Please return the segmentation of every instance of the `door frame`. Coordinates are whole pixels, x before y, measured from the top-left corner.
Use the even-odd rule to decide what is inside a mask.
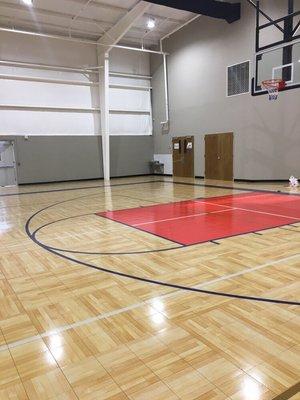
[[[187,135],[183,136],[176,136],[172,137],[172,155],[173,175],[174,177],[193,178],[195,177],[195,139],[194,135]],[[175,156],[174,151],[176,150],[180,150],[181,160],[180,170],[181,170],[180,174],[175,174],[175,164],[178,160],[175,161]],[[190,157],[190,153],[192,153],[192,165],[190,165],[191,169],[191,175],[186,174],[187,166],[188,164],[184,161],[187,161],[188,159],[185,160],[185,154],[188,153],[188,157]],[[175,149],[174,146],[176,142],[179,142],[179,148]],[[192,141],[192,146],[190,149],[187,145]]]
[[[14,184],[8,186],[17,186],[18,184],[17,164],[16,160],[15,141],[14,139],[3,138],[0,138],[0,142],[6,142],[10,143],[10,146],[12,146],[12,162],[13,166],[10,166],[7,168],[12,168],[13,170],[14,174]],[[8,167],[1,167],[0,165],[0,168],[6,168]]]

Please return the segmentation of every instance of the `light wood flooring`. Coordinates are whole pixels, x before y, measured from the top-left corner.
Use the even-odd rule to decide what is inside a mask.
[[[224,297],[180,290],[94,269],[90,266],[138,277],[189,287],[196,287],[218,292],[300,302],[299,274],[300,260],[300,224],[220,240],[220,245],[208,243],[182,248],[172,242],[96,216],[96,212],[129,208],[176,201],[238,193],[240,188],[252,188],[289,191],[282,185],[263,185],[235,184],[234,190],[220,188],[164,183],[161,177],[139,177],[127,179],[112,180],[111,187],[103,187],[103,181],[97,181],[25,186],[17,188],[0,188],[0,400],[169,400],[173,399],[194,400],[267,400],[277,398],[300,381],[299,306]],[[300,399],[299,393],[291,393],[293,400]]]

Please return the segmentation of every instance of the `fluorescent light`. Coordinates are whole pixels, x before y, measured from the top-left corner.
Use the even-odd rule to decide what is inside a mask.
[[[152,18],[151,18],[149,19],[148,19],[147,23],[147,27],[150,29],[154,29],[156,25],[156,21]]]
[[[33,0],[22,0],[24,4],[29,5],[27,6],[32,6],[33,4]]]

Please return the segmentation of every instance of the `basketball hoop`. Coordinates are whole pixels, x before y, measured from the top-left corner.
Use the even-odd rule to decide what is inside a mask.
[[[279,91],[285,88],[285,81],[281,79],[271,79],[269,80],[265,80],[262,82],[262,86],[268,91],[269,96],[269,100],[272,101],[277,100]]]

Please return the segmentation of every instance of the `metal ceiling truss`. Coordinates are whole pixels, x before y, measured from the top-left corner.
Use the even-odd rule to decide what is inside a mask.
[[[30,29],[36,32],[44,33],[40,29],[40,24],[36,24],[36,26],[32,28],[32,21],[28,19],[21,19],[17,18],[13,19],[11,17],[1,16],[0,14],[0,21],[8,28],[17,29],[18,26],[24,29]],[[73,38],[88,38],[96,40],[105,33],[106,30],[97,25],[96,21],[94,24],[96,28],[94,31],[90,30],[78,28],[72,28]],[[59,32],[68,34],[69,32],[68,27],[54,24],[50,23],[43,22],[43,27],[46,29],[47,33],[57,33]],[[133,35],[127,34],[126,37],[126,42],[132,42],[136,43],[143,34],[147,31],[140,28],[134,27],[129,32]],[[149,45],[155,45],[158,41],[163,33],[162,31],[155,32],[151,30],[152,36],[157,35],[157,39],[154,38],[150,39],[149,37],[145,38],[145,42]],[[134,34],[139,35],[135,38]],[[108,29],[112,26],[108,26],[107,29]],[[99,30],[97,32],[97,26]]]
[[[13,17],[4,15],[0,15],[0,20],[5,21],[5,28],[10,27],[14,29],[29,29],[37,33],[46,33],[53,34],[59,32],[66,32],[70,37],[98,39],[115,25],[110,22],[84,16],[80,14],[90,7],[95,7],[110,11],[115,11],[118,15],[116,17],[124,16],[128,13],[128,9],[124,7],[106,4],[95,0],[64,0],[68,2],[77,3],[82,7],[74,14],[65,13],[57,11],[39,8],[35,8],[35,13],[37,16],[61,19],[68,21],[68,25],[48,22],[40,22],[34,21],[30,18]],[[132,27],[129,34],[127,32],[125,40],[129,43],[141,43],[143,49],[145,45],[151,46],[157,44],[161,37],[165,36],[166,32],[160,28],[167,22],[174,24],[175,29],[185,23],[185,19],[169,17],[164,17],[155,13],[145,13],[143,17],[150,18],[155,18],[157,21],[157,28],[152,31],[136,26]],[[28,8],[23,5],[13,4],[4,1],[0,1],[0,6],[11,10],[12,12],[16,11],[33,16]],[[75,26],[75,22],[79,23],[86,24],[86,27],[82,27]],[[31,28],[34,23],[35,27]],[[45,28],[43,31],[40,27]]]
[[[57,12],[57,11],[35,8],[35,14],[45,17],[62,18],[68,20],[69,22],[74,20],[91,25],[102,27],[102,33],[104,29],[105,30],[110,29],[113,25],[112,23],[94,18],[83,17],[79,15],[75,16],[71,14]],[[13,11],[19,11],[23,12],[32,16],[32,14],[28,8],[21,5],[12,4],[0,2],[0,7],[3,6],[12,10]],[[21,21],[21,19],[13,17],[13,19],[8,16],[0,16],[0,18],[10,19],[16,21]],[[134,27],[134,30],[141,33],[145,33],[146,29],[138,28],[140,27]],[[169,21],[177,24],[181,21],[172,19],[173,18],[168,18]],[[65,30],[66,26],[54,24],[58,27]],[[166,19],[160,16],[159,20],[163,21]],[[27,21],[32,23],[36,21],[34,21],[27,19]],[[73,27],[72,30],[79,29]],[[44,22],[41,24],[50,24]],[[155,15],[150,15],[153,17]]]
[[[98,8],[106,9],[106,10],[119,12],[125,14],[129,11],[128,8],[120,6],[113,5],[101,2],[96,0],[92,0],[90,4],[90,6]],[[153,17],[156,19],[162,19],[166,18],[158,14],[152,12],[151,14],[147,13],[144,15],[147,17]],[[173,18],[169,18],[169,20],[175,23],[180,23],[185,21],[183,19],[177,18],[171,17]],[[80,4],[84,4],[84,1],[80,0],[65,0],[63,1],[68,1],[75,2]]]
[[[44,9],[35,7],[35,14],[38,14],[46,16],[52,16],[54,17],[71,19],[75,17],[74,15],[52,10]],[[126,8],[115,6],[105,4],[96,2],[94,0],[89,3],[89,7],[96,7],[109,10],[110,11],[115,11],[125,15],[129,10]],[[1,1],[0,2],[0,7],[4,7],[10,9],[14,11],[20,11],[26,13],[31,14],[30,10],[25,5],[19,4],[13,4]],[[164,17],[155,13],[146,13],[144,17],[150,18],[154,18],[158,20],[163,20],[167,17]],[[75,19],[82,22],[89,22],[91,23],[96,20],[94,18],[84,17],[81,16]],[[171,17],[167,19],[174,23],[182,23],[186,20],[178,18]],[[104,23],[112,25],[108,22],[97,20],[100,23]],[[76,0],[63,0],[66,1],[79,2]],[[83,4],[82,1],[78,3]],[[119,16],[115,16],[118,18]]]

